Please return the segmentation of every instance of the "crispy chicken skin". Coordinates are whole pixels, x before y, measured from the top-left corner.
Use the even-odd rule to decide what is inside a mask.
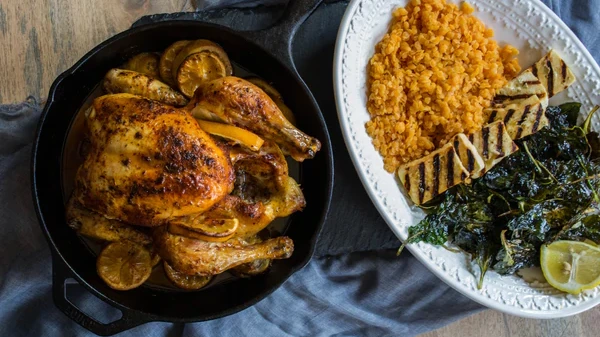
[[[159,255],[176,269],[187,274],[211,275],[259,259],[279,259],[289,257],[294,249],[291,239],[282,237],[261,242],[256,240],[256,235],[278,217],[284,217],[305,207],[305,200],[301,190],[293,178],[289,177],[287,164],[281,151],[275,143],[265,142],[260,152],[254,153],[239,149],[233,149],[231,155],[236,173],[236,181],[234,190],[206,212],[193,219],[189,217],[187,221],[200,221],[214,219],[237,219],[239,224],[234,236],[225,242],[206,242],[172,234],[166,229],[156,230],[154,236]],[[179,218],[174,220],[185,223],[186,219]]]
[[[109,94],[126,93],[143,96],[163,103],[175,106],[182,106],[188,103],[187,98],[177,91],[166,84],[152,77],[145,74],[130,70],[116,69],[110,70],[105,76],[103,85],[104,90]]]
[[[214,80],[201,85],[196,91],[194,96],[187,108],[191,110],[195,117],[208,120],[223,121],[249,130],[261,136],[278,144],[285,154],[289,155],[297,161],[313,158],[321,145],[318,140],[307,135],[295,127],[287,120],[274,102],[263,90],[251,83],[238,77],[229,76]]]
[[[75,196],[83,206],[110,219],[117,219],[126,223],[144,226],[155,226],[165,224],[169,218],[205,212],[233,190],[235,175],[228,154],[207,134],[201,130],[194,118],[187,112],[155,101],[128,94],[116,94],[98,97],[86,113],[86,122],[91,142],[91,150],[76,175]]]
[[[242,238],[233,238],[225,242],[209,242],[171,234],[164,225],[155,229],[154,237],[159,255],[175,269],[185,274],[206,276],[219,274],[231,268],[260,259],[282,259],[289,258],[293,251],[293,241],[287,237],[278,237],[254,244],[249,244]]]

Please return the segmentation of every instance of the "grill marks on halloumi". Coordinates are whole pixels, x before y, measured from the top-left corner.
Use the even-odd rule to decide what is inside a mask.
[[[575,77],[571,70],[568,68],[566,64],[554,50],[551,50],[547,55],[537,62],[530,68],[525,71],[530,70],[540,81],[545,87],[548,93],[549,97],[551,97],[567,88],[569,86],[575,81]]]
[[[464,181],[468,176],[468,172],[462,164],[460,159],[457,154],[452,143],[448,144],[424,157],[404,165],[398,169],[398,176],[405,188],[407,193],[413,202],[418,205],[428,201],[457,184]]]
[[[512,141],[530,135],[550,124],[545,114],[549,98],[564,90],[575,81],[575,76],[556,52],[550,51],[547,55],[513,79],[497,92],[490,108],[485,109],[488,115],[488,125],[469,135],[457,134],[450,143],[422,158],[401,166],[398,170],[398,175],[412,201],[418,205],[422,204],[469,178],[479,178],[504,158],[518,150],[518,146]]]
[[[471,178],[477,178],[483,175],[504,158],[509,155],[518,150],[518,146],[513,141],[508,133],[503,121],[499,120],[485,126],[480,130],[468,135],[468,139],[478,151],[482,158],[484,163],[484,168],[478,172],[472,173]]]
[[[497,92],[492,102],[492,108],[503,108],[512,104],[516,104],[537,95],[544,109],[548,106],[548,93],[546,87],[534,73],[531,68],[524,71],[510,81],[502,88]]]
[[[490,109],[488,123],[500,120],[504,122],[508,133],[513,140],[522,138],[537,132],[550,123],[545,114],[545,110],[539,98],[535,95],[528,98],[509,105],[503,108]]]
[[[481,171],[485,167],[485,163],[475,147],[465,134],[462,133],[457,135],[453,138],[452,143],[457,154],[462,164],[465,168],[469,174],[469,176]]]

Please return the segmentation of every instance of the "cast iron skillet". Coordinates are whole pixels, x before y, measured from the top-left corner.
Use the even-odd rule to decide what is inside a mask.
[[[32,155],[32,192],[39,221],[51,248],[53,260],[53,296],[56,306],[77,323],[96,334],[108,335],[123,331],[150,321],[195,322],[214,319],[238,312],[258,302],[274,291],[294,273],[306,265],[313,254],[318,235],[327,215],[333,186],[333,163],[332,150],[326,125],[316,102],[295,69],[291,53],[292,38],[298,27],[319,4],[321,0],[293,0],[280,21],[269,29],[251,32],[239,32],[217,25],[192,21],[169,21],[140,26],[121,33],[104,42],[89,52],[70,69],[59,76],[52,85],[38,127]],[[64,213],[65,202],[61,192],[61,163],[64,144],[70,123],[86,98],[110,68],[116,67],[135,54],[146,51],[161,51],[175,40],[210,39],[220,44],[232,60],[270,82],[281,92],[289,106],[296,114],[299,128],[322,142],[322,148],[313,160],[307,160],[300,165],[300,180],[307,202],[307,209],[292,216],[286,234],[294,240],[295,250],[290,259],[276,261],[267,274],[247,279],[239,279],[194,292],[165,291],[143,286],[133,290],[123,292],[112,290],[96,274],[95,257],[70,228],[66,224]],[[122,318],[108,324],[103,324],[83,313],[66,298],[64,281],[72,277],[99,298],[122,311]]]

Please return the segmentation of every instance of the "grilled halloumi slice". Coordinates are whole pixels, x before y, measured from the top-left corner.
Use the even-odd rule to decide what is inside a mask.
[[[513,140],[522,138],[537,132],[550,124],[545,114],[545,110],[538,96],[534,95],[528,98],[509,105],[503,108],[490,109],[488,123],[500,120],[504,122],[508,133]]]
[[[457,135],[453,138],[452,143],[457,154],[462,164],[468,172],[469,176],[470,176],[481,171],[485,166],[483,159],[479,153],[477,149],[464,133],[462,133]]]
[[[547,55],[537,62],[529,69],[540,81],[545,87],[548,93],[548,96],[551,97],[567,88],[569,86],[574,82],[576,78],[566,64],[554,50],[551,50]]]
[[[503,108],[512,104],[518,103],[535,95],[538,97],[544,109],[548,106],[548,93],[546,88],[537,76],[533,72],[532,68],[526,70],[508,82],[503,88],[499,89],[492,101],[492,108]]]
[[[468,139],[478,151],[482,158],[484,163],[484,168],[480,171],[472,174],[470,178],[477,178],[483,175],[504,158],[509,155],[518,150],[518,146],[513,141],[508,133],[503,121],[500,120],[484,126],[482,129],[468,135]]]
[[[462,164],[460,159],[457,154],[452,143],[449,143],[441,148],[420,159],[411,162],[400,167],[397,173],[408,194],[414,203],[418,205],[425,203],[453,186],[462,182],[468,177],[468,172]]]

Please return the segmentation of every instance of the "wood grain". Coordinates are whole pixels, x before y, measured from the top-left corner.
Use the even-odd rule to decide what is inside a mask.
[[[10,103],[24,100],[28,96],[45,97],[54,78],[72,65],[91,48],[113,35],[126,29],[137,19],[144,15],[166,12],[193,11],[194,0],[125,0],[1,0],[0,5],[0,44],[2,51],[0,58],[0,103]],[[596,327],[600,319],[600,307],[570,318],[550,320],[536,320],[520,318],[488,310],[472,316],[433,332],[422,335],[422,337],[475,337],[486,336],[529,337],[596,336],[600,335]]]
[[[0,58],[0,103],[10,103],[24,100],[30,94],[36,97],[45,97],[55,77],[71,66],[89,50],[106,39],[130,27],[133,22],[143,15],[166,12],[193,11],[192,2],[183,0],[162,0],[158,1],[140,0],[102,0],[1,0],[0,5],[0,44],[2,51]]]

